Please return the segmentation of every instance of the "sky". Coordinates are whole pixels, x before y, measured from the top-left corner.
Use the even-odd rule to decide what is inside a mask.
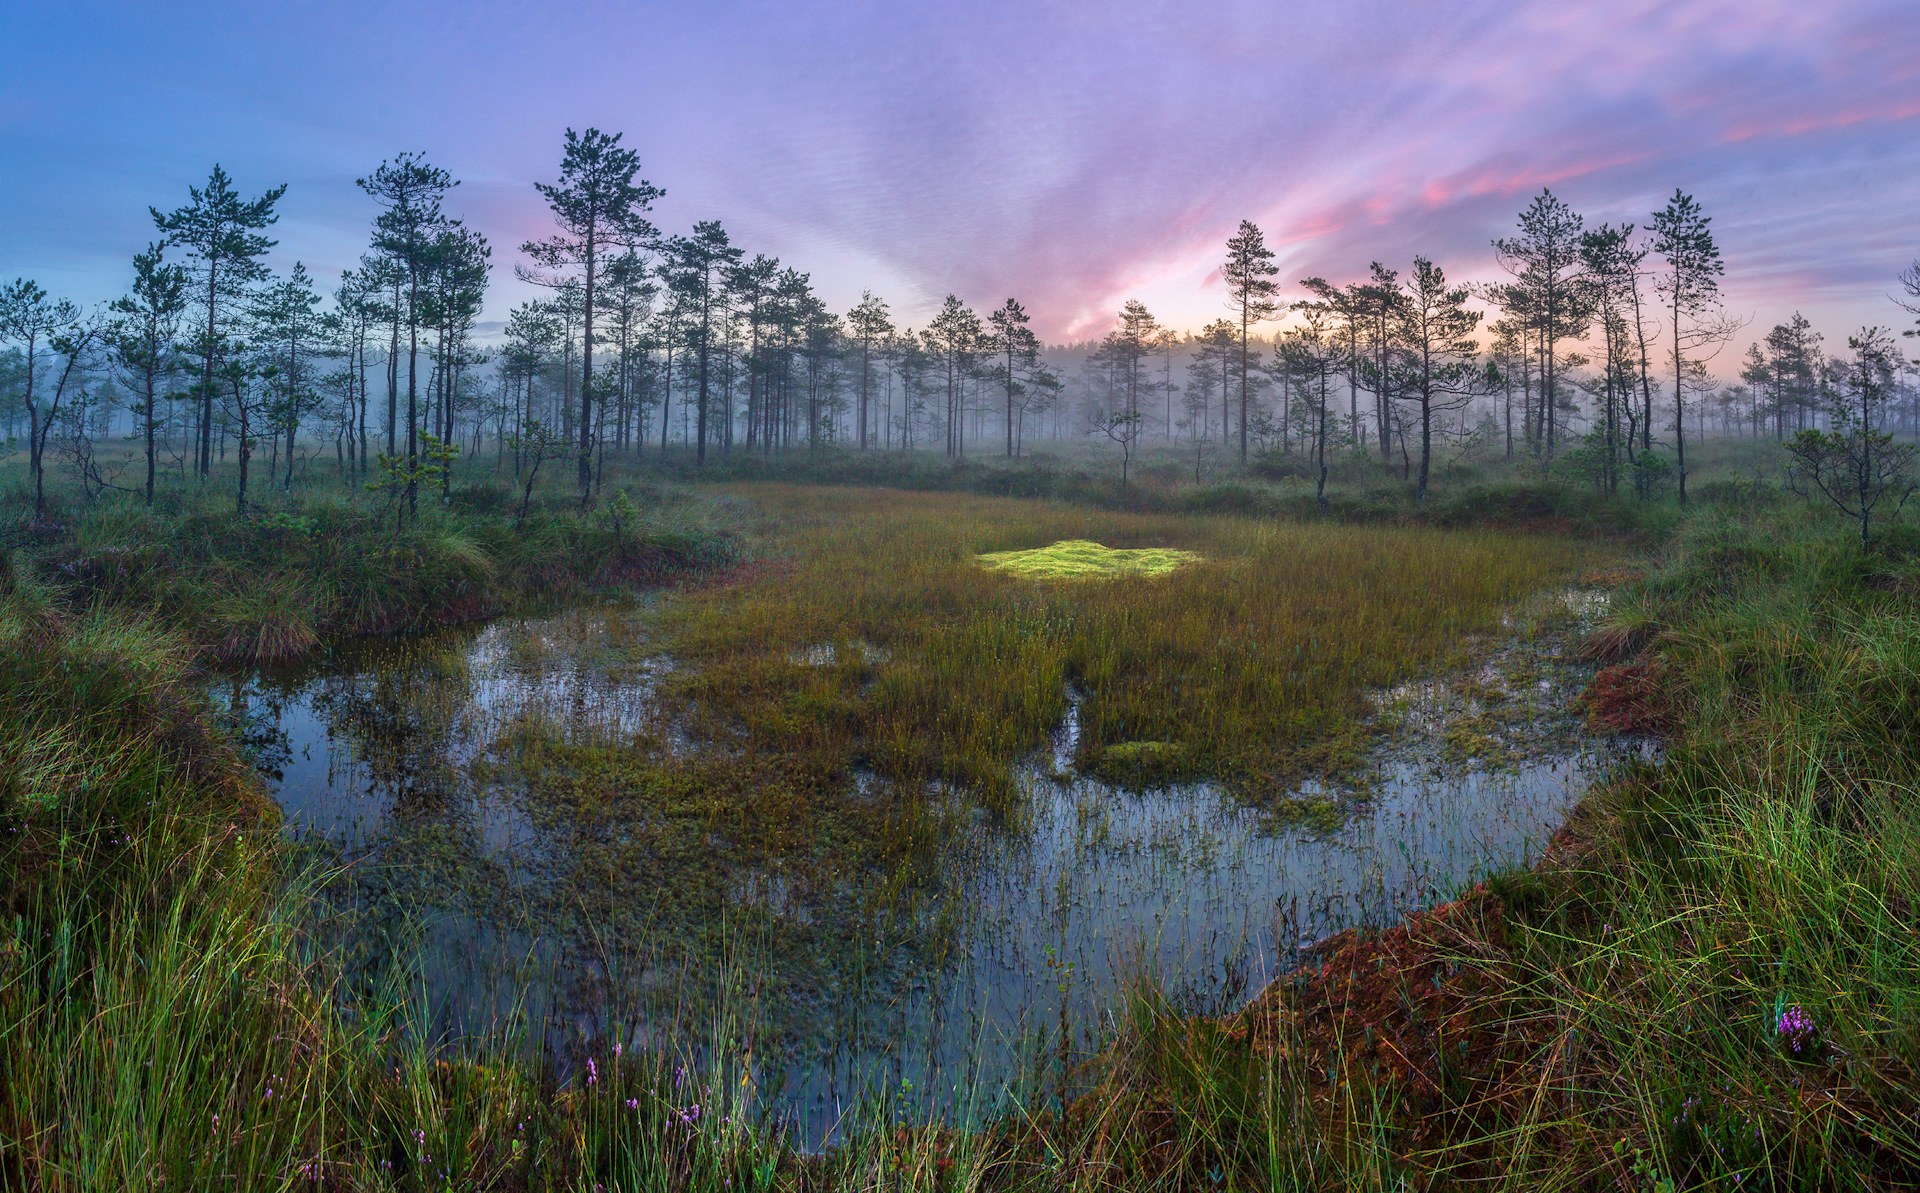
[[[57,294],[101,303],[126,289],[132,255],[154,237],[148,206],[177,207],[219,161],[246,196],[285,182],[271,263],[334,278],[363,251],[374,207],[353,181],[400,151],[420,151],[463,181],[448,205],[495,244],[490,321],[533,293],[511,277],[521,242],[552,231],[533,182],[555,179],[565,128],[620,131],[664,196],[653,217],[668,232],[717,218],[749,253],[766,252],[805,272],[839,311],[870,289],[916,325],[951,291],[980,309],[1017,296],[1049,342],[1102,335],[1125,299],[1140,297],[1166,324],[1192,331],[1226,311],[1216,265],[1240,219],[1254,219],[1280,254],[1285,298],[1306,275],[1358,281],[1374,259],[1403,270],[1421,253],[1461,280],[1499,277],[1489,245],[1544,186],[1595,222],[1646,221],[1677,187],[1703,203],[1725,256],[1727,309],[1760,330],[1802,309],[1835,343],[1860,324],[1911,324],[1887,297],[1920,251],[1920,5],[1911,0],[1626,0],[1612,3],[1218,0],[1202,5],[1078,0],[576,4],[384,2],[104,3],[0,0],[0,279],[27,275]]]

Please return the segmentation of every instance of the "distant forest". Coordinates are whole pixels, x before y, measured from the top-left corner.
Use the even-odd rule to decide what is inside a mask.
[[[1822,425],[1849,388],[1874,387],[1887,431],[1920,431],[1920,389],[1890,330],[1868,328],[1831,344],[1800,315],[1764,333],[1738,362],[1718,357],[1739,326],[1719,305],[1720,257],[1706,212],[1680,191],[1644,227],[1593,225],[1545,190],[1489,248],[1510,279],[1490,287],[1458,285],[1424,257],[1399,270],[1373,261],[1350,282],[1308,278],[1283,286],[1260,228],[1244,221],[1225,247],[1223,316],[1194,335],[1165,328],[1142,303],[1129,300],[1101,339],[1043,346],[1016,298],[978,310],[951,294],[923,328],[904,327],[872,292],[845,314],[830,310],[800,270],[736,246],[718,221],[667,235],[647,218],[659,194],[619,135],[567,131],[556,182],[535,185],[554,213],[553,235],[514,247],[513,273],[548,294],[513,308],[499,336],[475,336],[496,247],[454,213],[458,182],[419,154],[400,154],[358,181],[375,208],[366,254],[325,293],[302,263],[278,275],[264,264],[284,185],[247,198],[218,165],[176,210],[153,209],[154,240],[133,258],[127,294],[90,309],[20,279],[0,288],[0,420],[12,451],[24,446],[37,490],[50,457],[69,466],[89,488],[145,488],[237,461],[240,508],[251,484],[292,485],[295,463],[415,491],[459,456],[519,472],[555,460],[588,500],[608,455],[769,453],[826,448],[1018,457],[1090,441],[1106,450],[1177,446],[1226,467],[1276,455],[1318,464],[1343,453],[1375,454],[1424,490],[1434,462],[1473,455],[1573,460],[1607,493],[1685,479],[1687,439],[1704,433],[1781,438]],[[145,477],[97,446],[126,436],[143,445]],[[1920,305],[1920,272],[1908,271],[1904,291]]]

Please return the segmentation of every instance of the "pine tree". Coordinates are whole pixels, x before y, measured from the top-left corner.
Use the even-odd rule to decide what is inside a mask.
[[[1654,250],[1665,259],[1668,269],[1658,285],[1668,299],[1673,337],[1672,351],[1675,374],[1675,418],[1678,488],[1681,504],[1687,502],[1684,418],[1684,384],[1688,364],[1685,351],[1721,337],[1727,327],[1720,321],[1706,316],[1718,304],[1718,276],[1725,271],[1708,225],[1710,221],[1693,197],[1676,190],[1664,209],[1653,214]]]
[[[1421,423],[1421,449],[1415,501],[1425,503],[1430,475],[1433,412],[1457,408],[1487,390],[1474,366],[1478,345],[1471,337],[1483,316],[1465,307],[1472,290],[1467,286],[1449,287],[1442,268],[1426,258],[1416,256],[1412,273],[1405,283],[1398,315],[1400,341],[1405,347],[1408,365],[1404,398],[1419,404]]]
[[[964,456],[964,384],[966,375],[981,344],[983,329],[978,316],[955,295],[949,294],[923,334],[927,349],[940,363],[946,378],[946,453],[949,459]]]
[[[578,434],[577,484],[583,506],[591,500],[594,317],[597,283],[605,260],[614,250],[649,243],[657,233],[643,215],[664,192],[645,181],[634,181],[641,166],[637,152],[620,147],[621,134],[608,135],[590,127],[583,134],[567,129],[558,184],[535,183],[536,189],[547,200],[562,234],[543,241],[528,241],[520,247],[543,270],[580,268],[583,284],[583,381]]]
[[[1329,437],[1329,396],[1331,376],[1351,354],[1339,346],[1335,329],[1344,323],[1351,328],[1344,305],[1345,295],[1322,282],[1318,287],[1311,285],[1320,279],[1309,279],[1308,288],[1324,296],[1318,300],[1296,302],[1291,309],[1301,317],[1301,326],[1285,336],[1275,352],[1282,367],[1305,381],[1314,400],[1312,430],[1316,468],[1316,502],[1323,511],[1330,506],[1325,491],[1328,476],[1327,453]]]
[[[406,467],[410,477],[419,471],[419,409],[418,376],[419,331],[426,318],[427,290],[441,239],[452,224],[440,208],[448,191],[459,183],[446,171],[428,164],[421,153],[404,153],[378,167],[371,176],[357,180],[357,185],[383,205],[376,221],[374,247],[392,260],[395,273],[396,350],[398,324],[404,320],[408,339]],[[417,504],[417,489],[410,484],[407,496],[410,510]],[[390,360],[390,375],[397,369],[397,360]],[[392,452],[393,432],[390,421],[389,445]]]
[[[1546,459],[1551,460],[1556,449],[1559,364],[1558,343],[1561,339],[1584,339],[1589,318],[1583,283],[1580,245],[1584,219],[1545,189],[1519,217],[1521,236],[1492,242],[1500,263],[1515,277],[1515,282],[1495,292],[1511,317],[1526,320],[1541,354],[1542,395],[1538,415],[1538,442],[1543,443]]]
[[[1006,456],[1011,459],[1015,454],[1014,422],[1017,398],[1024,388],[1019,376],[1037,365],[1039,357],[1039,341],[1028,326],[1029,318],[1021,303],[1009,297],[1003,306],[989,313],[985,324],[991,329],[986,336],[986,343],[996,361],[995,372],[1003,391],[1005,404]]]
[[[189,204],[164,215],[155,207],[148,210],[167,247],[181,246],[202,274],[198,293],[206,312],[198,346],[202,360],[200,387],[201,408],[198,468],[203,476],[210,471],[212,459],[212,410],[217,387],[216,363],[224,351],[224,309],[242,302],[247,285],[267,277],[266,267],[257,260],[277,243],[258,231],[278,221],[275,205],[287,190],[285,183],[250,201],[242,201],[221,166],[214,165],[205,189],[189,187]]]
[[[1364,450],[1365,440],[1364,425],[1358,413],[1357,402],[1360,369],[1359,346],[1368,306],[1365,286],[1350,284],[1342,289],[1319,277],[1302,279],[1301,286],[1316,298],[1326,316],[1334,320],[1344,344],[1340,367],[1346,378],[1349,391],[1349,434],[1354,437],[1355,444]],[[1308,309],[1296,303],[1295,310]]]
[[[690,344],[697,356],[696,461],[701,464],[705,462],[710,410],[713,329],[723,316],[726,300],[725,279],[743,257],[743,250],[732,245],[719,221],[697,222],[690,237],[673,236],[662,248],[664,274],[668,285],[680,295],[688,307]]]
[[[1916,454],[1916,445],[1895,443],[1892,434],[1881,429],[1887,409],[1895,393],[1895,377],[1900,361],[1893,336],[1884,328],[1868,327],[1848,339],[1854,360],[1839,366],[1838,390],[1829,411],[1831,430],[1805,429],[1784,444],[1794,462],[1789,474],[1792,487],[1808,497],[1817,489],[1843,514],[1857,521],[1863,551],[1870,545],[1871,520],[1877,507],[1897,494],[1896,513],[1917,488],[1908,475]],[[1842,396],[1850,391],[1851,401]]]
[[[725,284],[746,317],[748,337],[747,356],[748,386],[746,448],[750,451],[757,445],[770,446],[767,406],[773,371],[763,336],[770,323],[779,271],[779,260],[757,253],[752,260],[739,263],[728,271]]]
[[[118,363],[141,399],[141,419],[147,466],[145,501],[149,506],[153,503],[156,469],[156,405],[161,379],[172,372],[179,353],[175,338],[187,307],[189,278],[184,267],[163,263],[163,246],[154,243],[133,259],[135,276],[131,291],[111,304],[110,311],[118,317],[108,331],[108,340]]]
[[[276,432],[284,430],[287,467],[283,489],[290,492],[297,433],[301,417],[317,400],[309,377],[318,329],[317,307],[321,301],[303,264],[297,261],[292,272],[285,280],[256,292],[249,310],[260,355],[273,364],[270,388],[274,393],[271,417]]]
[[[870,393],[872,381],[872,356],[876,346],[894,330],[886,303],[868,291],[863,291],[861,301],[848,315],[848,323],[860,352],[860,382],[858,400],[858,447],[864,452],[868,447]],[[1025,317],[1023,312],[1019,320],[1024,323]],[[1018,307],[1009,300],[1009,306]]]
[[[471,328],[482,307],[489,273],[491,249],[485,237],[451,220],[436,237],[429,260],[430,269],[424,314],[435,333],[437,392],[434,399],[435,438],[448,459],[436,474],[441,484],[443,504],[449,499],[452,473],[451,460],[457,452],[456,420],[461,376],[474,359],[469,340]]]
[[[611,321],[610,331],[617,354],[617,369],[613,384],[615,428],[612,436],[601,434],[602,459],[610,438],[614,447],[626,448],[640,396],[635,390],[642,370],[638,366],[644,353],[645,323],[652,315],[659,288],[643,255],[634,249],[610,261],[605,281],[605,297],[601,305]]]
[[[53,401],[42,411],[35,392],[41,346],[57,353],[62,351],[63,334],[71,336],[81,324],[82,312],[70,300],[53,300],[34,281],[18,279],[0,289],[0,339],[21,345],[25,351],[25,377],[24,402],[29,414],[29,466],[34,477],[36,513],[44,510],[43,462],[46,439],[52,428],[64,386],[56,389]]]
[[[1617,491],[1618,457],[1623,446],[1629,463],[1633,462],[1636,422],[1632,399],[1636,374],[1627,311],[1632,307],[1632,284],[1648,251],[1633,240],[1634,225],[1603,225],[1582,234],[1580,245],[1590,304],[1598,316],[1605,342],[1601,392],[1602,487],[1610,496]]]
[[[1250,334],[1254,324],[1273,317],[1278,312],[1275,254],[1265,245],[1262,231],[1250,220],[1241,220],[1237,234],[1227,241],[1227,256],[1220,271],[1227,288],[1229,306],[1237,316],[1239,347],[1239,451],[1242,465],[1247,461],[1251,377]]]
[[[1383,465],[1390,460],[1392,412],[1396,320],[1402,299],[1397,272],[1376,261],[1370,263],[1369,281],[1355,288],[1352,299],[1357,305],[1366,330],[1367,358],[1361,368],[1368,378],[1374,399],[1375,430]]]

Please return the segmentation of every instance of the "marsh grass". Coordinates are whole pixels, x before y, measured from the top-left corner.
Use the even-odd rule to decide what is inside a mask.
[[[599,1052],[600,1078],[564,1078],[527,1043],[539,1026],[508,1013],[483,1037],[449,1041],[405,977],[366,989],[344,980],[343,960],[312,913],[335,874],[299,869],[240,759],[216,728],[186,642],[102,611],[68,622],[16,585],[0,630],[0,740],[32,747],[9,757],[0,806],[0,1188],[40,1190],[173,1187],[378,1189],[648,1187],[768,1188],[793,1152],[730,1060],[634,1049],[623,1058]],[[741,1036],[723,1020],[713,1030]]]
[[[1622,595],[1601,646],[1661,660],[1661,698],[1677,728],[1661,765],[1642,765],[1587,802],[1538,867],[1495,877],[1454,903],[1384,931],[1348,933],[1328,944],[1317,964],[1272,987],[1234,1022],[1279,1055],[1314,1057],[1283,1080],[1324,1106],[1376,1105],[1319,1070],[1327,1053],[1356,1055],[1389,1108],[1380,1120],[1400,1169],[1416,1187],[1894,1189],[1920,1180],[1920,1104],[1914,1096],[1920,1039],[1919,958],[1911,880],[1920,858],[1914,815],[1913,711],[1920,682],[1910,554],[1899,548],[1864,557],[1819,518],[1719,515],[1698,518],[1650,573]],[[1189,1023],[1151,1023],[1151,1032],[1189,1032]]]
[[[1620,598],[1597,660],[1662,677],[1638,692],[1675,726],[1664,761],[1638,768],[1580,810],[1547,859],[1395,926],[1338,936],[1238,1015],[1201,1016],[1144,968],[1113,1012],[1098,1055],[1072,1058],[1056,1089],[1009,1107],[981,1097],[939,1126],[898,1090],[871,1090],[832,1151],[809,1156],[775,1118],[738,1050],[679,1055],[657,1041],[590,1044],[591,1070],[541,1062],[524,1016],[454,1047],[401,983],[342,1001],[337,961],[302,918],[312,888],[284,885],[270,826],[186,667],[206,641],[124,611],[159,591],[135,574],[44,586],[32,568],[10,570],[0,598],[0,815],[8,923],[0,926],[0,1185],[36,1189],[120,1187],[785,1189],[1900,1188],[1920,1183],[1920,953],[1913,743],[1920,700],[1920,565],[1898,527],[1870,557],[1817,516],[1706,512]],[[1585,563],[1584,548],[1542,540],[1093,512],[965,498],[890,499],[890,517],[822,490],[758,490],[791,542],[787,560],[731,588],[674,598],[666,617],[688,668],[663,677],[704,759],[561,741],[536,724],[546,777],[583,818],[618,793],[739,834],[844,839],[854,771],[994,788],[1010,761],[1039,751],[1075,684],[1085,694],[1080,762],[1157,767],[1163,750],[1257,799],[1327,761],[1364,726],[1363,693],[1471,654],[1511,595]],[[981,571],[972,556],[1072,539],[1193,550],[1205,559],[1170,575],[1056,589]],[[325,600],[380,620],[394,591],[341,565]],[[870,837],[930,849],[942,826],[908,818]],[[473,585],[492,583],[462,546],[418,545]],[[747,1007],[719,1003],[705,1035],[744,1040]],[[459,532],[494,568],[517,567],[482,526]],[[74,590],[123,593],[120,612],[75,607]]]
[[[1502,607],[1606,554],[1562,539],[1084,511],[1000,499],[900,493],[877,505],[858,492],[789,487],[746,489],[775,525],[789,566],[743,585],[677,599],[665,608],[673,654],[688,664],[666,690],[686,705],[694,732],[757,757],[782,757],[831,783],[858,767],[904,783],[938,780],[1002,789],[1011,764],[1040,750],[1065,712],[1068,684],[1086,692],[1076,764],[1092,768],[1112,748],[1121,767],[1152,752],[1159,777],[1218,778],[1254,800],[1282,797],[1304,776],[1349,767],[1368,738],[1368,693],[1452,660],[1499,632]],[[1093,585],[984,570],[974,557],[1042,548],[1062,540],[1092,540],[1117,550],[1181,550],[1199,557],[1162,576],[1122,574]],[[822,644],[837,646],[832,665],[799,665],[794,653]]]

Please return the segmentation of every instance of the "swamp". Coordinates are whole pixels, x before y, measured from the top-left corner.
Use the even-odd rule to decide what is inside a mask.
[[[733,496],[779,514],[764,549],[776,565],[739,584],[611,599],[386,642],[347,644],[295,666],[233,670],[212,684],[285,814],[290,835],[322,861],[351,980],[416,992],[450,1040],[520,1027],[579,1065],[613,1043],[740,1048],[816,1143],[833,1139],[839,1115],[883,1089],[916,1089],[920,1112],[1071,1094],[1071,1070],[1105,1044],[1104,1014],[1128,983],[1154,982],[1192,1014],[1225,1014],[1335,930],[1389,921],[1533,856],[1623,746],[1587,732],[1575,706],[1591,670],[1566,660],[1566,644],[1597,624],[1607,592],[1572,584],[1608,551],[1546,539],[1496,544],[1487,535],[1238,526],[1213,517],[1151,518],[1035,510],[1004,500],[927,496],[864,511],[847,491],[747,486]],[[1091,577],[989,571],[996,549],[1071,535],[1185,549],[1177,568]]]
[[[0,1193],[213,1190],[349,1193],[1772,1193],[1920,1189],[1920,362],[1920,273],[1893,227],[1834,208],[1902,178],[1913,56],[1886,15],[1802,5],[1787,27],[1744,12],[1720,79],[1693,44],[1727,22],[1671,5],[1606,21],[1274,5],[1162,22],[1107,8],[892,6],[822,22],[812,7],[414,12],[341,3],[251,9],[219,36],[302,31],[234,70],[194,15],[36,5],[0,85],[1,172],[0,417]],[[1772,145],[1873,139],[1823,187],[1756,156]],[[1369,64],[1347,96],[1297,91],[1353,21]],[[622,132],[569,122],[639,106],[673,173],[670,198]],[[107,110],[132,130],[153,112],[167,127],[106,153],[61,120]],[[224,90],[272,154],[244,154],[194,105]],[[1475,49],[1496,42],[1537,76],[1532,101]],[[1605,97],[1609,112],[1516,130],[1518,116]],[[435,52],[492,41],[494,57],[433,80]],[[302,88],[302,57],[351,42],[358,57]],[[1606,55],[1619,25],[1659,50],[1628,70]],[[771,46],[808,55],[797,92],[761,65]],[[1077,44],[1088,52],[987,73],[1016,49]],[[194,69],[114,94],[156,61]],[[848,47],[893,36],[895,70]],[[1820,116],[1815,92],[1877,85]],[[137,41],[140,70],[90,48]],[[41,88],[35,63],[82,52]]]
[[[218,514],[184,493],[154,508],[111,497],[19,522],[0,597],[11,923],[0,945],[0,1172],[11,1187],[74,1187],[84,1171],[351,1188],[1340,1188],[1392,1179],[1437,1189],[1517,1170],[1556,1180],[1681,1164],[1699,1179],[1778,1171],[1879,1178],[1905,1170],[1914,1040],[1906,977],[1920,960],[1904,884],[1920,845],[1903,811],[1915,678],[1914,551],[1897,524],[1863,557],[1848,527],[1741,488],[1683,518],[1556,489],[1474,489],[1424,512],[1326,518],[1285,481],[1260,491],[1278,512],[1210,511],[1198,501],[994,496],[963,471],[950,488],[840,485],[800,476],[675,481],[626,471],[596,512],[561,491],[530,513],[476,484],[398,524],[377,503],[316,488],[285,516]]]

